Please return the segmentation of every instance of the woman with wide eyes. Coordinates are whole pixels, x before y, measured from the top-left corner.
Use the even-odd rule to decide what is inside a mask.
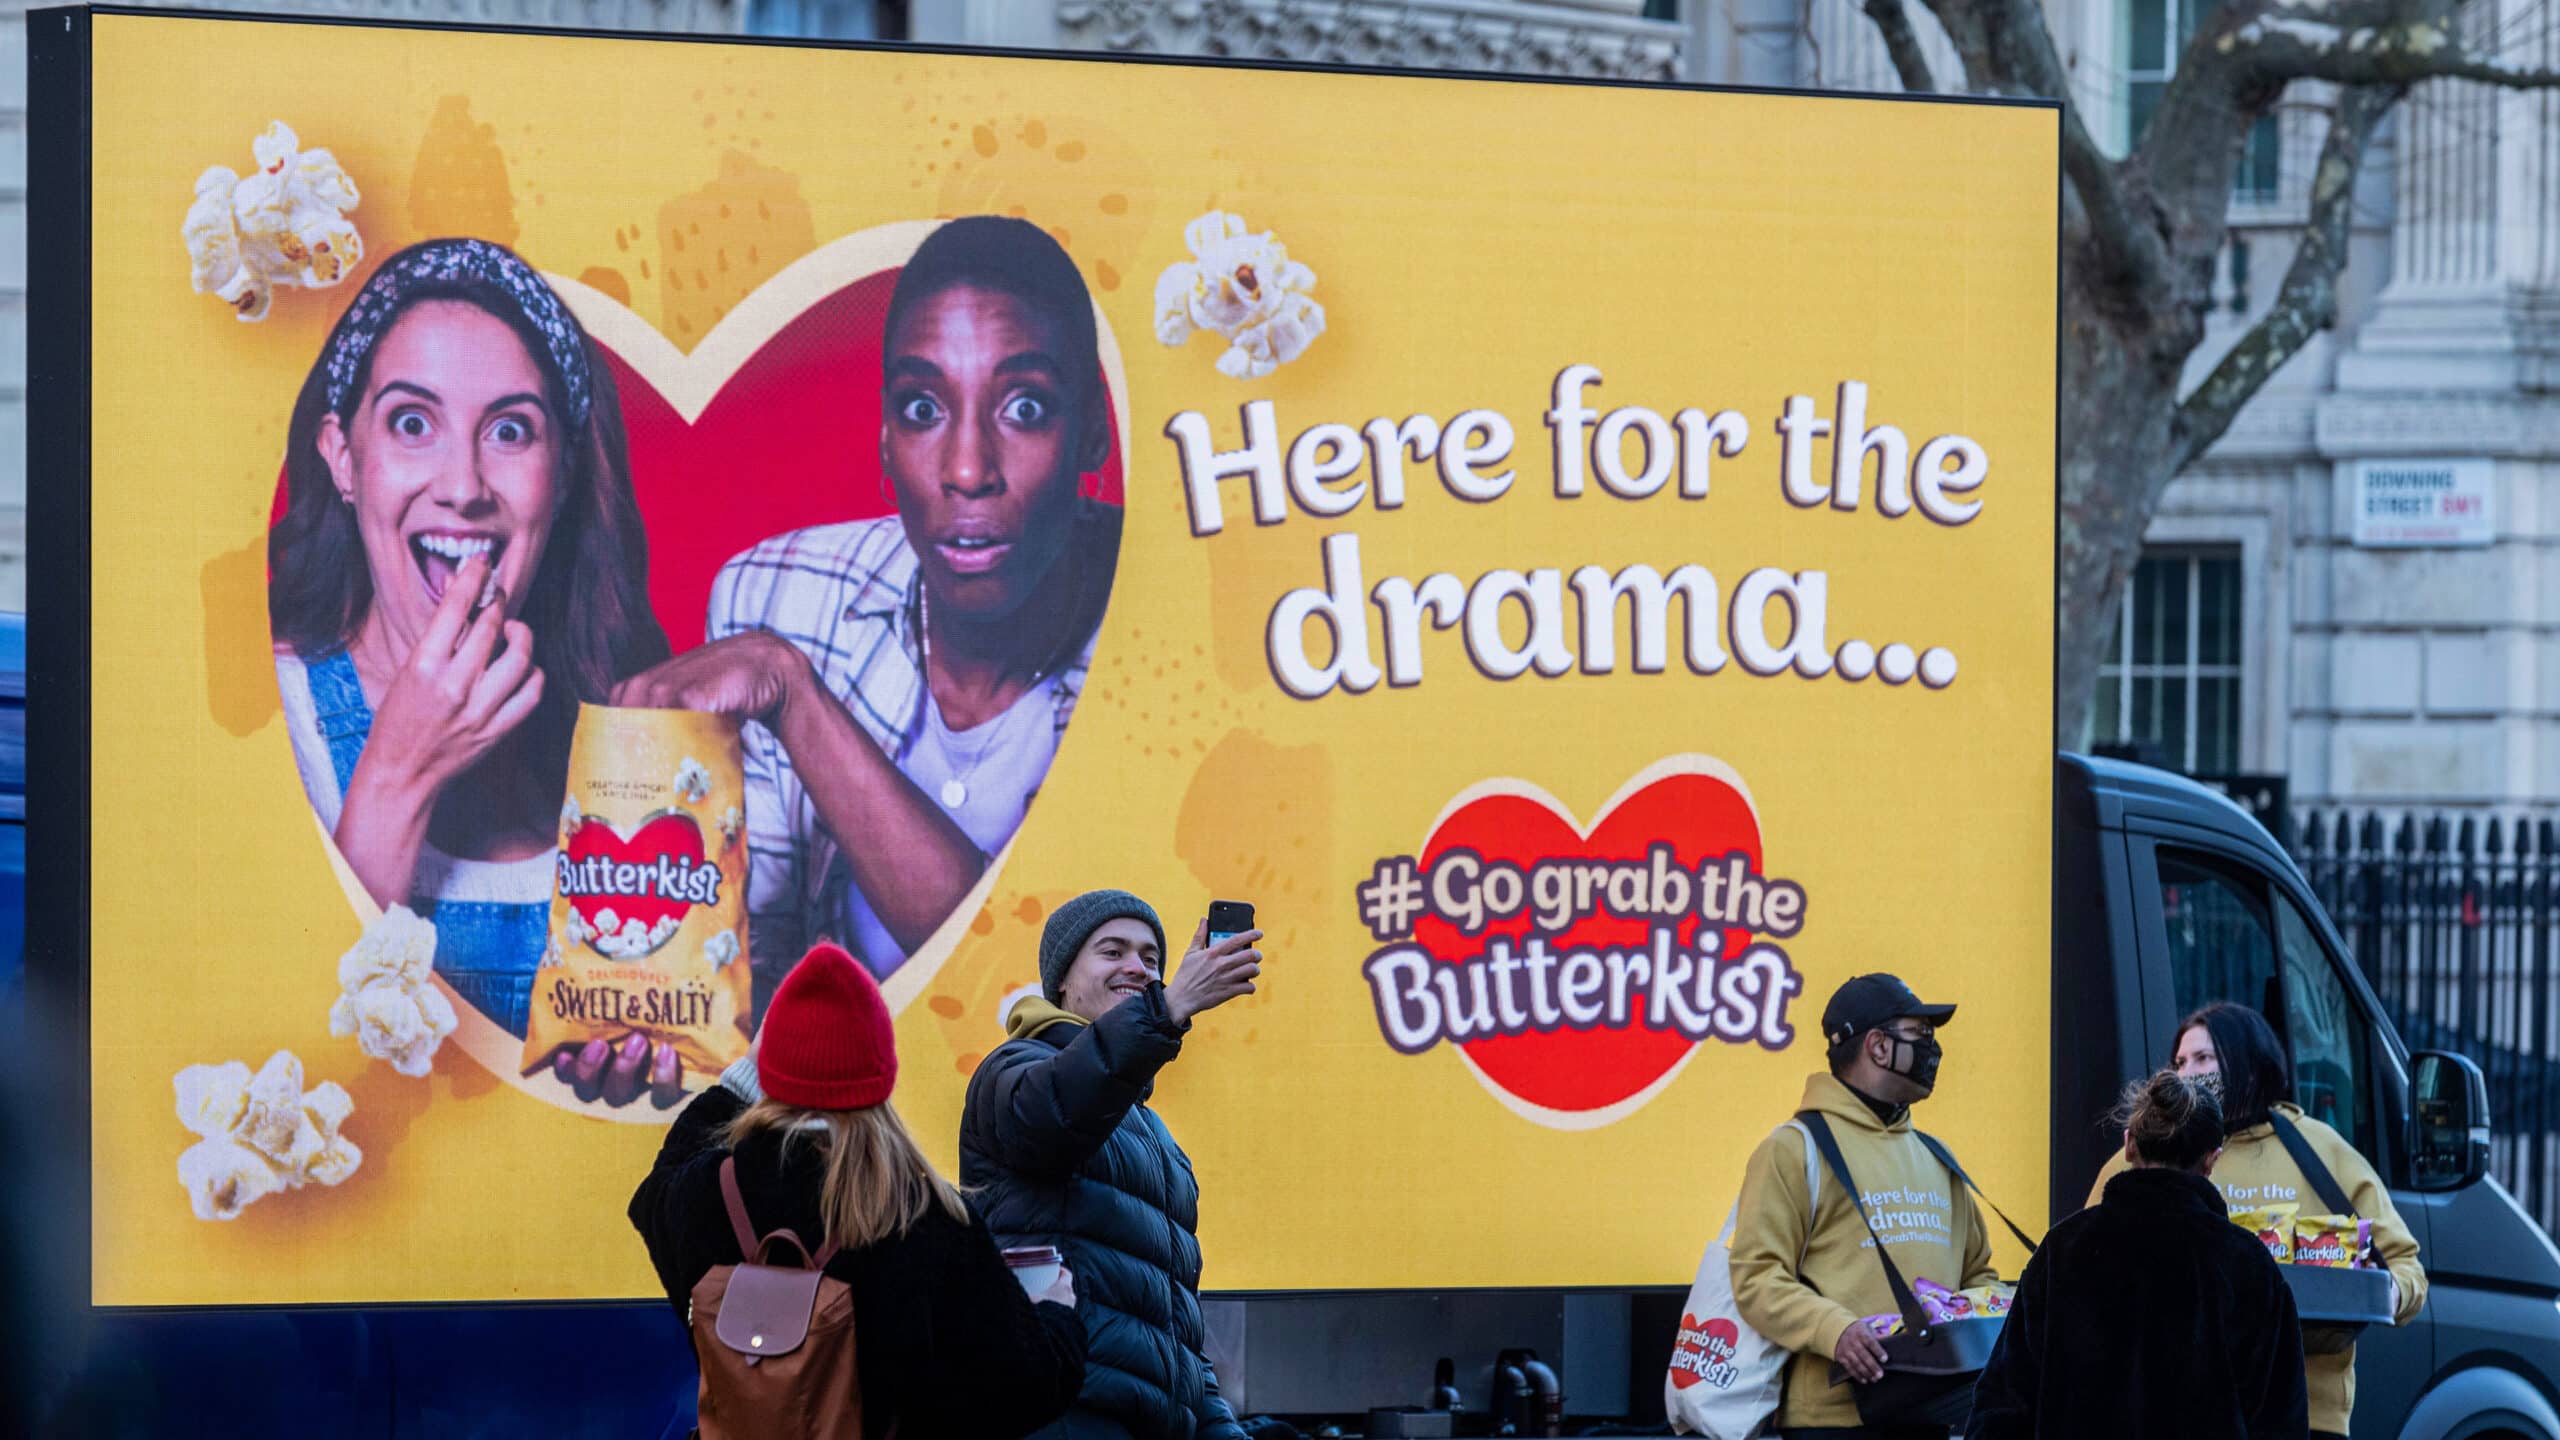
[[[373,275],[334,330],[298,397],[288,436],[285,512],[270,533],[270,613],[281,696],[306,794],[353,872],[379,905],[407,904],[437,924],[436,970],[467,1002],[516,1035],[525,1034],[533,976],[547,942],[558,817],[578,703],[607,700],[615,682],[665,658],[669,646],[646,601],[646,541],[632,495],[622,421],[612,381],[582,329],[536,272],[504,248],[480,240],[431,240],[392,257]],[[640,1048],[671,1086],[674,1051],[649,1052]]]
[[[746,718],[750,933],[759,1007],[792,963],[820,939],[834,939],[885,977],[943,923],[1017,829],[1050,764],[1084,682],[1118,557],[1120,509],[1084,496],[1080,481],[1109,459],[1113,430],[1091,297],[1073,261],[1049,234],[1022,220],[981,216],[950,221],[927,238],[899,275],[884,324],[880,481],[896,515],[795,531],[763,542],[728,562],[714,586],[705,645],[621,686],[618,703],[714,710]]]

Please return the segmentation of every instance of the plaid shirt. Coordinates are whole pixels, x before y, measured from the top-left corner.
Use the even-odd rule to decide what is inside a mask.
[[[897,516],[796,530],[762,542],[724,564],[712,588],[705,633],[713,641],[748,630],[768,630],[807,654],[827,688],[900,768],[923,727],[927,694],[915,621],[919,565]],[[815,939],[824,935],[849,944],[853,929],[846,901],[856,885],[841,849],[828,834],[787,753],[766,726],[751,722],[743,728],[748,828],[748,905],[751,963],[757,978],[758,1006]],[[1090,636],[1075,660],[1055,677],[1053,722],[1061,733],[1068,724],[1091,662],[1094,640]],[[888,973],[903,957],[865,957],[876,973]]]

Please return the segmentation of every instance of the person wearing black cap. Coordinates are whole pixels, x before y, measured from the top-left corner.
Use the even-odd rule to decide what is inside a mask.
[[[1942,1054],[1936,1033],[1954,1019],[1954,1005],[1925,1003],[1896,976],[1874,973],[1849,979],[1832,996],[1822,1017],[1830,1070],[1809,1077],[1800,1108],[1825,1122],[1867,1201],[1863,1218],[1858,1203],[1824,1170],[1816,1203],[1807,1193],[1809,1134],[1796,1124],[1783,1125],[1757,1148],[1746,1168],[1731,1245],[1730,1270],[1737,1309],[1759,1335],[1795,1353],[1779,1414],[1779,1433],[1794,1440],[1945,1440],[1946,1428],[1865,1428],[1853,1389],[1830,1379],[1835,1362],[1854,1382],[1872,1382],[1883,1374],[1884,1347],[1859,1320],[1897,1308],[1874,1244],[1880,1238],[1906,1278],[1923,1277],[1951,1289],[1972,1288],[1995,1280],[1988,1229],[1972,1198],[1913,1130],[1910,1107],[1933,1094]]]
[[[1252,991],[1261,958],[1258,929],[1208,945],[1204,920],[1178,970],[1166,980],[1164,930],[1152,906],[1126,891],[1102,890],[1076,897],[1048,917],[1040,944],[1041,997],[1023,1000],[1007,1018],[1008,1041],[979,1064],[969,1084],[960,1139],[961,1177],[1004,1246],[1058,1245],[1076,1277],[1078,1308],[1089,1338],[1085,1381],[1074,1409],[1040,1436],[1100,1440],[1243,1440],[1203,1350],[1205,1334],[1197,1297],[1202,1261],[1196,1235],[1199,1190],[1190,1162],[1148,1102],[1157,1072],[1177,1057],[1197,1015]]]

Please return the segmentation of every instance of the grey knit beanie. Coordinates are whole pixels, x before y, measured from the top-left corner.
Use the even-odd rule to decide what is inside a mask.
[[[1112,889],[1090,891],[1067,902],[1051,914],[1044,927],[1039,954],[1040,974],[1044,996],[1053,1004],[1061,1001],[1064,982],[1077,955],[1095,931],[1114,919],[1131,918],[1143,921],[1154,934],[1161,954],[1165,947],[1164,931],[1156,911],[1144,900],[1129,892]]]

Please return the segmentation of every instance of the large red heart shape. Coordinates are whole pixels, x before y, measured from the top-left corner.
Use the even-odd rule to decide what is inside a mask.
[[[697,869],[706,861],[703,834],[691,815],[669,811],[649,818],[626,838],[605,821],[589,816],[568,836],[562,851],[569,870],[584,871],[592,859],[612,865],[630,864],[650,873],[658,871],[663,858],[687,870]],[[653,892],[572,894],[571,903],[594,933],[604,934],[635,920],[650,928],[669,918],[680,922],[691,907],[690,901]],[[606,926],[599,917],[606,911],[614,912],[614,926]]]
[[[691,351],[680,348],[616,298],[558,274],[546,276],[604,353],[622,408],[632,486],[648,540],[648,585],[652,608],[676,653],[701,644],[711,583],[724,562],[762,541],[802,527],[886,516],[895,506],[880,472],[882,328],[900,269],[935,222],[906,222],[864,231],[820,247],[754,291]],[[1116,380],[1117,344],[1104,325],[1105,386],[1120,439],[1099,471],[1081,479],[1084,492],[1115,506],[1122,502],[1127,413]],[[281,518],[288,495],[280,471],[270,519]]]
[[[1655,844],[1668,845],[1676,862],[1694,877],[1701,862],[1741,853],[1756,873],[1762,868],[1761,828],[1748,792],[1732,770],[1701,755],[1661,761],[1640,775],[1606,805],[1587,833],[1550,795],[1509,781],[1478,787],[1441,817],[1418,860],[1426,876],[1444,853],[1465,848],[1488,864],[1505,860],[1526,873],[1547,860],[1645,862]],[[1655,1030],[1640,1020],[1628,1026],[1487,1037],[1463,1042],[1461,1053],[1503,1100],[1542,1119],[1610,1116],[1654,1093],[1685,1062],[1696,1042],[1674,1030]],[[1526,909],[1472,934],[1427,911],[1414,925],[1414,942],[1440,963],[1454,964],[1483,953],[1492,936],[1519,939],[1536,926],[1534,913]],[[1604,905],[1549,941],[1553,947],[1639,948],[1651,940],[1650,920],[1614,914]],[[1675,944],[1694,948],[1701,921],[1693,913],[1674,927]],[[1741,955],[1749,932],[1730,928],[1722,935],[1723,955]]]
[[[1718,1373],[1728,1371],[1738,1351],[1739,1331],[1735,1321],[1721,1317],[1705,1321],[1684,1312],[1669,1377],[1675,1389],[1686,1390]],[[1729,1372],[1719,1388],[1730,1386]]]
[[[650,540],[649,585],[653,608],[677,652],[700,644],[709,590],[721,564],[760,541],[802,527],[885,515],[895,508],[880,473],[881,329],[898,272],[888,269],[816,298],[746,355],[695,415],[682,396],[662,392],[657,374],[677,368],[644,333],[583,295],[578,310],[606,345],[627,428],[633,487]],[[1121,501],[1121,459],[1116,446],[1100,472],[1083,478],[1085,492],[1114,505]]]

